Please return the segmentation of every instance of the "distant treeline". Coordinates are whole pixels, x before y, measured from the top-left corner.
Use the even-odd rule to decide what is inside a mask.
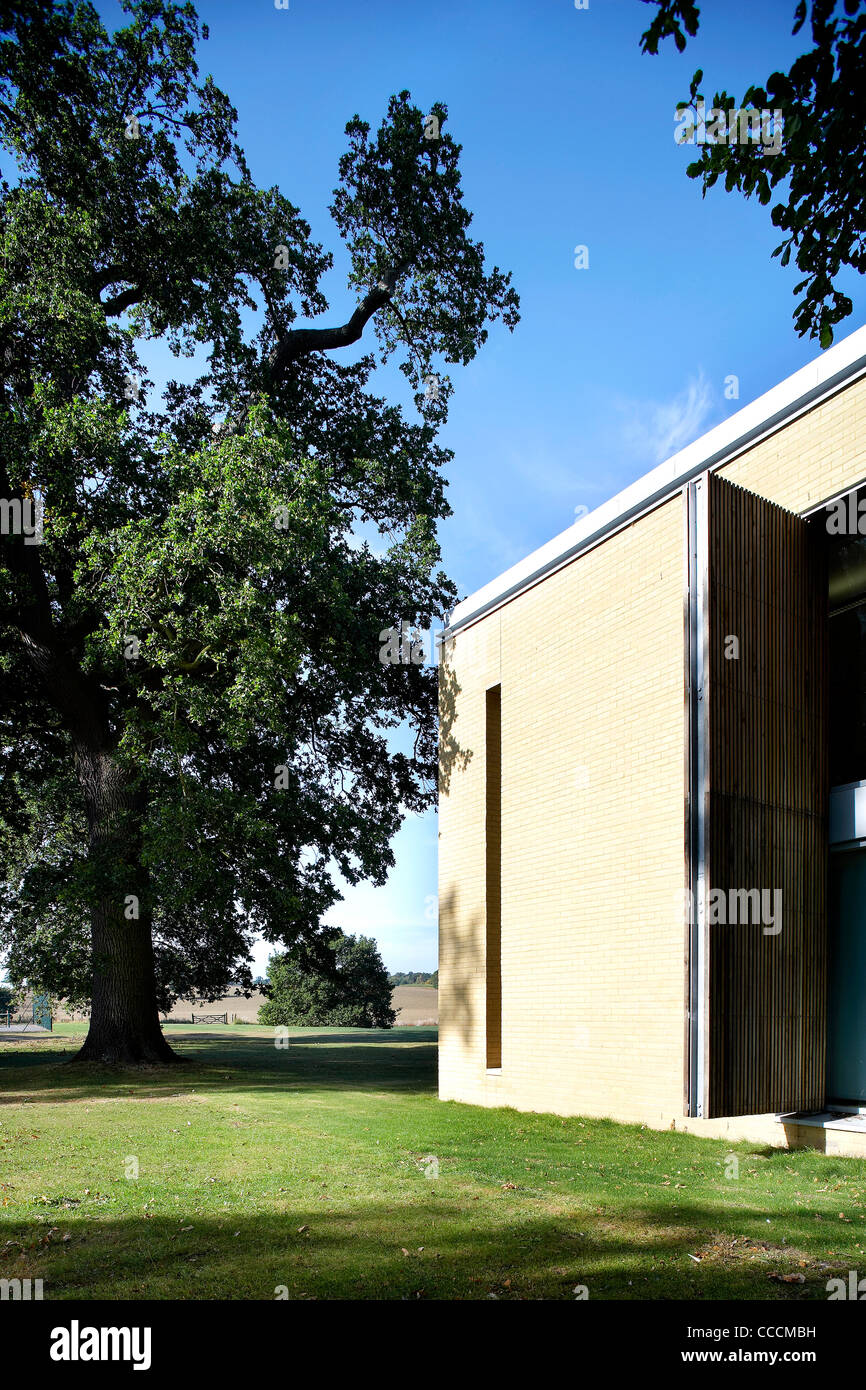
[[[438,988],[438,969],[433,972],[398,972],[389,975],[389,981],[392,986],[409,985],[424,985]]]

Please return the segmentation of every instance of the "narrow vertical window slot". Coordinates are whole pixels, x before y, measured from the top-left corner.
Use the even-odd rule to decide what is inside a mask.
[[[501,685],[486,690],[486,798],[485,821],[486,877],[486,1065],[488,1070],[499,1070],[502,1064],[501,908]]]

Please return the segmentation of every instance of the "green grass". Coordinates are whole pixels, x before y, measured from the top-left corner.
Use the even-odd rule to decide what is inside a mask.
[[[575,1285],[587,1285],[590,1298],[826,1299],[826,1279],[865,1266],[866,1161],[761,1149],[589,1119],[566,1119],[438,1102],[435,1092],[435,1029],[296,1030],[289,1049],[275,1049],[270,1030],[257,1026],[167,1027],[186,1065],[173,1070],[99,1071],[65,1063],[83,1026],[62,1024],[50,1042],[3,1042],[0,1054],[0,1277],[42,1277],[46,1298],[271,1299],[280,1285],[294,1298],[574,1298]],[[739,1180],[725,1178],[725,1155],[739,1156]],[[430,1155],[437,1157],[439,1177],[425,1176]],[[125,1161],[138,1161],[138,1179],[126,1176]],[[779,1281],[786,1274],[803,1274],[803,1284]]]

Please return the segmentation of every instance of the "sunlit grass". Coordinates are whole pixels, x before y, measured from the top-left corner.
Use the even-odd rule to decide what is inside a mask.
[[[0,1276],[43,1278],[45,1298],[273,1299],[282,1286],[292,1298],[572,1298],[580,1285],[594,1298],[825,1299],[827,1278],[866,1265],[863,1253],[866,1161],[759,1149],[596,1120],[568,1119],[438,1102],[435,1091],[435,1029],[295,1030],[289,1048],[275,1048],[271,1030],[255,1026],[168,1026],[185,1065],[174,1070],[98,1071],[65,1063],[77,1044],[72,1036],[0,1046]],[[731,1151],[739,1158],[739,1178],[725,1177]],[[63,1025],[62,1034],[80,1034],[83,1025]]]

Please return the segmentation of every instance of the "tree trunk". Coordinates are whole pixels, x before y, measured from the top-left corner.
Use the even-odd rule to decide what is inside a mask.
[[[179,1061],[162,1034],[157,1008],[148,878],[142,862],[142,816],[146,802],[141,785],[117,759],[104,693],[58,650],[46,582],[33,550],[11,548],[31,587],[32,601],[26,605],[20,631],[25,653],[72,738],[77,775],[83,792],[89,829],[88,867],[92,906],[93,991],[89,1033],[75,1060],[109,1063],[166,1063]],[[6,476],[0,459],[0,487]]]
[[[165,1064],[178,1060],[162,1033],[157,1009],[148,878],[141,861],[141,815],[144,798],[109,752],[78,749],[77,764],[87,808],[90,836],[88,864],[92,877],[94,897],[92,915],[93,988],[89,1031],[83,1046],[73,1060],[117,1064]]]

